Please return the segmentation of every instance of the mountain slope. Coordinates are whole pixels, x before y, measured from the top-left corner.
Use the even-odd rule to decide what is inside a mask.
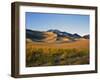
[[[84,35],[83,38],[88,39],[89,39],[90,36],[88,35]]]
[[[55,33],[51,32],[43,32],[30,30],[26,30],[26,37],[28,40],[29,42],[29,39],[33,41],[40,42],[55,42],[57,38],[57,35]]]
[[[26,32],[27,43],[28,42],[33,42],[31,41],[38,42],[45,42],[49,43],[62,42],[70,42],[78,40],[82,38],[87,39],[88,39],[88,36],[90,35],[86,35],[82,37],[78,34],[77,33],[73,34],[66,32],[64,32],[54,29],[55,30],[51,29],[47,31],[36,31],[27,29]]]
[[[73,38],[80,38],[82,37],[78,34],[77,33],[73,34],[67,32],[63,32],[59,30],[55,29],[54,30],[52,29],[51,29],[46,32],[51,32],[55,33],[59,36],[61,36]]]

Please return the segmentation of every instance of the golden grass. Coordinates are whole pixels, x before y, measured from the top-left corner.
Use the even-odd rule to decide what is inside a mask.
[[[78,65],[85,64],[89,64],[89,41],[87,40],[81,40],[77,41],[68,43],[44,43],[40,42],[26,43],[26,65],[27,67],[42,66],[48,66],[63,65]]]
[[[48,43],[36,42],[38,43],[34,42],[32,43],[27,43],[27,46],[25,47],[29,48],[27,47],[31,48],[29,47],[36,48],[58,48],[71,49],[75,48],[78,49],[88,49],[89,47],[89,40],[80,40],[78,41],[66,43]]]

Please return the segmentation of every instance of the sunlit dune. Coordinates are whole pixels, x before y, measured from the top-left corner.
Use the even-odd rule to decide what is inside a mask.
[[[68,49],[73,48],[81,49],[85,49],[89,48],[89,40],[87,39],[83,39],[85,40],[80,40],[71,42],[67,42],[57,43],[49,43],[37,42],[27,43],[27,47],[30,47],[28,46],[35,48],[64,48]]]

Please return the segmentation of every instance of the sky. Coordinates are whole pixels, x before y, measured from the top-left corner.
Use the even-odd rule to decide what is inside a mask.
[[[59,29],[57,30],[68,32],[73,34],[76,33],[80,34],[81,36],[84,35],[89,34],[89,24],[90,20],[89,22],[90,18],[89,20],[90,16],[89,15],[85,15],[73,14],[62,14],[48,13],[38,13],[30,12],[26,12],[25,17],[26,25],[25,23],[26,29],[28,29],[40,31],[46,31],[50,29]]]

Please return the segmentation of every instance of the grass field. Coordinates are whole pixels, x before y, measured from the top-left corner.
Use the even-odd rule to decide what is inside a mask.
[[[65,42],[61,43],[51,43],[35,42],[26,42],[26,67],[42,66],[49,66],[64,65],[76,65],[89,64],[89,40],[87,39],[83,40],[80,40],[72,42],[66,43]]]

